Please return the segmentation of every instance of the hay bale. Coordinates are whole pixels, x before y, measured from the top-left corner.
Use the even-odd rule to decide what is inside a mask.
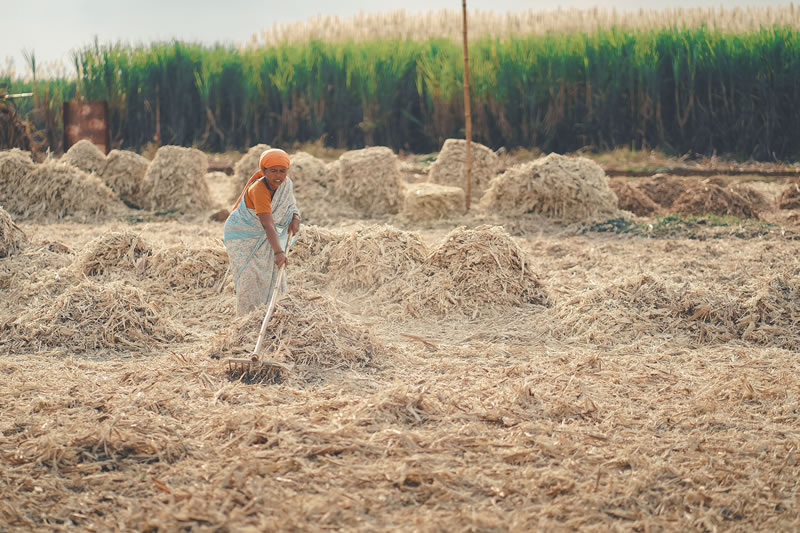
[[[273,339],[265,343],[264,352],[274,359],[283,359],[301,366],[323,368],[356,368],[386,359],[389,350],[367,328],[343,313],[333,299],[318,293],[292,287],[279,300],[268,325],[267,339]],[[235,318],[233,326],[213,343],[208,355],[213,358],[224,358],[241,355],[244,350],[251,349],[255,344],[266,311],[265,306],[256,309],[244,317]]]
[[[364,215],[369,216],[388,214],[397,214],[404,188],[398,168],[396,155],[387,147],[371,147],[363,149],[345,152],[339,159],[340,166],[336,186],[339,197],[346,200],[353,207]]]
[[[150,161],[132,151],[120,150],[112,150],[106,159],[104,164],[96,171],[101,178],[119,197],[126,204],[141,208],[143,202],[141,196],[146,174]]]
[[[535,213],[567,222],[575,222],[620,217],[617,197],[609,187],[608,180],[602,168],[590,159],[565,157],[554,153],[535,161],[512,167],[494,179],[481,200],[481,207],[506,215],[517,215]]]
[[[463,213],[465,204],[465,194],[463,188],[446,186],[429,183],[415,183],[407,186],[403,205],[402,214],[413,221],[428,221],[451,217]]]
[[[142,291],[120,280],[100,285],[88,279],[68,289],[54,300],[42,300],[30,308],[13,321],[4,325],[0,342],[15,350],[25,349],[64,348],[72,352],[80,352],[97,349],[116,351],[146,351],[184,339],[186,331],[161,313],[156,306],[149,302]]]
[[[458,139],[447,139],[435,161],[431,165],[428,174],[428,181],[435,184],[465,188],[466,161],[466,140]],[[488,187],[490,182],[497,174],[500,169],[500,161],[497,155],[489,148],[479,143],[471,142],[471,197],[477,199],[481,197]]]
[[[213,247],[189,247],[182,245],[175,245],[157,251],[150,257],[145,259],[145,268],[147,276],[170,288],[185,289],[193,289],[214,287],[223,281],[227,272],[229,261],[227,253],[223,246]]]
[[[271,148],[271,146],[264,144],[257,144],[249,149],[234,165],[234,174],[235,192],[237,200],[244,187],[255,172],[259,170],[260,157],[263,152]]]
[[[749,203],[756,212],[765,212],[774,209],[774,202],[767,198],[767,196],[753,186],[746,184],[733,183],[728,186],[729,191],[740,196]]]
[[[325,162],[305,152],[298,152],[291,155],[291,163],[289,174],[293,181],[295,196],[305,221],[316,223],[337,210],[338,200],[333,197],[333,180],[329,173]]]
[[[609,187],[616,194],[618,201],[618,207],[623,210],[628,211],[638,216],[649,216],[659,211],[659,206],[641,190],[635,185],[622,178],[613,178],[609,180]]]
[[[711,214],[736,216],[742,218],[759,218],[759,214],[750,201],[731,189],[710,183],[699,183],[688,186],[671,207],[675,212],[692,215],[700,215]]]
[[[636,187],[646,194],[652,201],[661,206],[667,208],[671,208],[678,197],[682,195],[686,188],[687,183],[687,179],[661,174],[657,174],[649,178],[642,179],[637,181]]]
[[[11,198],[4,207],[17,216],[42,220],[61,219],[70,215],[85,220],[99,216],[123,212],[125,208],[111,189],[98,177],[93,174],[89,174],[71,165],[58,161],[51,160],[38,165],[22,179],[8,184]]]
[[[207,156],[197,149],[174,146],[164,146],[159,148],[154,159],[148,166],[143,189],[143,208],[153,210],[164,210],[195,211],[209,208],[212,204],[210,191],[205,176],[207,169]]]
[[[476,317],[505,308],[527,304],[546,305],[550,304],[550,297],[528,264],[524,253],[501,226],[480,226],[474,229],[455,228],[445,238],[427,257],[421,269],[414,270],[411,276],[385,287],[383,294],[404,305],[405,311],[417,318],[433,313],[440,315],[464,315]]]
[[[62,159],[65,162],[88,173],[96,172],[106,163],[106,155],[95,144],[90,141],[85,139],[81,139],[67,150]]]
[[[781,209],[800,209],[800,181],[794,181],[782,190],[778,200],[778,204]]]
[[[297,152],[290,156],[291,163],[289,174],[293,181],[295,186],[295,194],[298,199],[307,197],[313,199],[324,196],[330,186],[333,184],[325,162],[305,152]]]
[[[11,256],[19,251],[28,243],[28,239],[24,232],[14,223],[12,218],[6,210],[0,207],[0,258]]]
[[[145,264],[144,259],[152,254],[152,247],[141,238],[139,234],[130,231],[118,232],[105,232],[89,242],[77,256],[72,265],[72,270],[82,276],[97,276],[112,272],[143,272]]]
[[[327,181],[331,186],[331,188],[335,190],[335,185],[338,180],[341,164],[339,160],[337,159],[326,164],[326,171],[328,176]]]
[[[8,208],[9,203],[14,199],[16,188],[24,181],[25,177],[33,171],[35,166],[30,153],[14,148],[15,149],[0,151],[0,205],[4,206]]]

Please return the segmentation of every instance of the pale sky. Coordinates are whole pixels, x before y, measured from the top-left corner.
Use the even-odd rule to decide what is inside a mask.
[[[101,43],[114,42],[136,44],[175,39],[209,44],[242,42],[276,23],[290,23],[316,16],[337,15],[343,18],[365,12],[404,10],[409,13],[446,9],[461,10],[462,0],[405,0],[395,3],[377,0],[291,0],[278,2],[273,0],[126,0],[16,0],[0,8],[0,72],[10,57],[19,75],[27,68],[21,50],[34,51],[39,64],[43,65],[60,60],[71,70],[69,51],[91,44],[96,35]],[[493,11],[497,13],[597,7],[627,11],[650,9],[701,7],[752,7],[787,6],[793,2],[772,0],[605,0],[467,0],[468,10]]]

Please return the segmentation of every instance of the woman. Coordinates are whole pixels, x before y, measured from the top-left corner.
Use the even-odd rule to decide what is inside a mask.
[[[225,223],[224,232],[224,242],[229,256],[234,277],[238,314],[245,314],[269,301],[272,287],[280,267],[289,264],[285,252],[290,233],[296,237],[300,223],[300,215],[293,192],[293,183],[287,175],[290,164],[289,154],[279,149],[270,149],[262,153],[259,164],[260,168],[248,181]],[[286,291],[286,278],[280,280],[279,292]]]

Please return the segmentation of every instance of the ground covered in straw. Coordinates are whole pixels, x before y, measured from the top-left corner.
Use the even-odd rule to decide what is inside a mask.
[[[684,530],[787,531],[800,529],[800,253],[795,227],[772,225],[743,239],[732,232],[656,234],[658,219],[637,219],[640,231],[591,231],[591,227],[557,225],[531,214],[506,220],[474,215],[416,225],[405,218],[343,219],[328,227],[306,226],[290,256],[289,291],[279,300],[266,351],[290,369],[279,384],[249,384],[229,380],[224,358],[248,353],[254,345],[264,309],[238,318],[222,242],[222,224],[207,219],[215,209],[226,207],[240,185],[237,176],[216,176],[208,181],[213,206],[187,215],[145,212],[85,222],[16,221],[27,243],[0,261],[0,472],[0,528],[4,531],[55,530],[325,530],[381,531]]]

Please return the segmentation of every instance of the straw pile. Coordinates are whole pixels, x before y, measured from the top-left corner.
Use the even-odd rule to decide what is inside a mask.
[[[174,146],[163,146],[157,150],[154,160],[148,165],[143,188],[143,207],[152,210],[164,210],[195,211],[209,208],[212,202],[209,188],[205,178],[207,171],[207,156],[197,149]]]
[[[524,253],[501,226],[480,226],[474,229],[455,228],[445,238],[426,258],[421,270],[413,272],[414,276],[386,287],[383,293],[394,300],[403,304],[406,312],[415,317],[420,317],[432,312],[438,315],[465,315],[475,317],[507,307],[528,304],[549,305],[550,297],[530,267]]]
[[[245,186],[254,173],[261,169],[259,166],[261,154],[272,147],[265,144],[257,144],[249,149],[234,165],[234,178],[236,199],[241,194]]]
[[[773,201],[772,201],[765,195],[751,185],[734,183],[727,186],[727,188],[731,193],[742,197],[752,208],[756,212],[761,213],[773,210],[775,206]]]
[[[291,155],[291,163],[289,174],[293,181],[295,196],[305,222],[316,224],[328,222],[337,217],[358,216],[355,212],[348,212],[351,208],[342,204],[341,200],[335,194],[335,186],[336,175],[331,173],[325,162],[305,152],[298,152]]]
[[[384,286],[395,280],[405,280],[412,271],[426,259],[428,248],[417,233],[401,231],[385,224],[384,226],[371,226],[358,231],[346,234],[328,251],[327,270],[332,285],[339,287],[359,288],[373,290],[378,287]]]
[[[756,281],[752,287],[746,287],[742,296],[737,319],[737,327],[743,340],[768,345],[775,345],[790,349],[796,349],[798,344],[797,329],[800,322],[800,267],[778,273],[765,280]]]
[[[401,214],[413,221],[427,221],[443,219],[460,214],[464,211],[465,201],[465,193],[462,188],[439,185],[431,183],[415,183],[407,186]]]
[[[370,216],[397,213],[403,192],[403,186],[397,163],[397,156],[388,147],[372,147],[363,149],[346,152],[339,157],[339,175],[335,184],[338,195],[365,216]]]
[[[327,274],[330,251],[345,237],[344,233],[330,230],[311,224],[303,224],[300,228],[298,239],[292,247],[289,254],[289,258],[293,265],[297,265],[307,272]]]
[[[622,178],[613,178],[609,180],[609,187],[614,192],[618,199],[618,207],[623,210],[628,211],[638,216],[650,216],[659,211],[659,205],[655,202],[637,186]]]
[[[146,271],[147,275],[172,288],[184,289],[207,288],[216,286],[222,282],[225,277],[229,263],[227,253],[223,247],[196,247],[181,245],[175,245],[157,251],[150,257],[146,259]]]
[[[15,191],[19,184],[24,181],[24,178],[34,170],[35,166],[30,153],[15,148],[10,150],[0,151],[0,206],[8,207],[9,202],[13,200]]]
[[[438,156],[429,169],[428,180],[432,183],[449,186],[465,188],[466,164],[466,141],[461,139],[447,139],[444,144]],[[500,169],[500,161],[497,155],[489,148],[479,143],[471,142],[471,196],[475,199],[480,198],[486,190],[490,182]]]
[[[12,218],[7,211],[0,206],[0,258],[11,256],[19,251],[27,244],[28,240],[24,232],[14,223]]]
[[[333,185],[329,177],[328,171],[325,162],[305,152],[298,152],[291,155],[291,162],[289,174],[293,181],[295,195],[299,203],[312,202],[318,202],[325,198],[330,192],[329,188]]]
[[[665,208],[671,208],[677,199],[685,192],[687,185],[687,179],[661,174],[657,174],[649,178],[637,180],[636,187],[646,194],[655,203]]]
[[[63,157],[63,161],[88,173],[96,172],[106,163],[106,156],[95,144],[90,141],[85,139],[81,139],[69,148]]]
[[[104,233],[89,242],[76,258],[73,264],[73,270],[84,276],[96,276],[111,273],[143,272],[146,264],[145,259],[153,253],[151,245],[143,240],[139,234],[130,231],[118,232],[113,231]]]
[[[601,167],[592,161],[584,158],[571,158],[555,154],[551,154],[532,162],[511,167],[492,181],[486,193],[481,200],[481,207],[506,215],[520,215],[528,213],[535,213],[567,222],[576,222],[620,217],[617,197],[609,187],[607,177]]]
[[[677,198],[672,206],[673,210],[679,213],[695,215],[702,215],[711,213],[719,215],[730,215],[742,218],[759,218],[759,214],[748,199],[741,195],[731,188],[725,188],[712,183],[704,182],[691,185]]]
[[[800,209],[800,181],[795,181],[783,189],[778,200],[778,204],[781,209]]]
[[[102,180],[127,204],[136,207],[142,207],[142,202],[141,194],[149,164],[149,160],[132,151],[120,150],[112,150],[109,154],[104,163],[97,171]]]
[[[650,275],[637,275],[601,287],[588,289],[569,299],[559,303],[553,311],[553,318],[543,325],[544,333],[565,341],[576,340],[602,345],[623,343],[628,344],[653,336],[672,337],[684,337],[683,342],[698,342],[703,320],[708,318],[709,309],[719,307],[704,294],[688,293],[678,285]],[[729,331],[725,328],[726,340],[731,338]]]
[[[53,301],[42,300],[11,322],[3,326],[4,332],[0,341],[13,350],[40,350],[46,347],[67,349],[71,352],[81,352],[99,349],[140,352],[150,350],[169,343],[183,340],[186,331],[159,312],[157,307],[149,302],[142,291],[120,280],[99,284],[87,279],[79,284],[68,289]]]
[[[273,340],[265,343],[264,353],[269,354],[271,359],[282,359],[301,366],[327,369],[336,368],[356,368],[385,361],[389,351],[367,328],[342,313],[333,299],[317,293],[297,288],[290,288],[279,300],[268,326],[266,338]],[[212,347],[208,355],[213,358],[227,358],[251,351],[255,345],[266,310],[264,306],[254,310],[246,316],[235,319],[233,325]]]
[[[50,160],[36,166],[29,174],[14,181],[6,180],[10,197],[4,207],[17,216],[42,220],[50,220],[73,216],[84,220],[121,211],[124,207],[114,193],[95,174],[89,174],[71,165],[58,161]]]

